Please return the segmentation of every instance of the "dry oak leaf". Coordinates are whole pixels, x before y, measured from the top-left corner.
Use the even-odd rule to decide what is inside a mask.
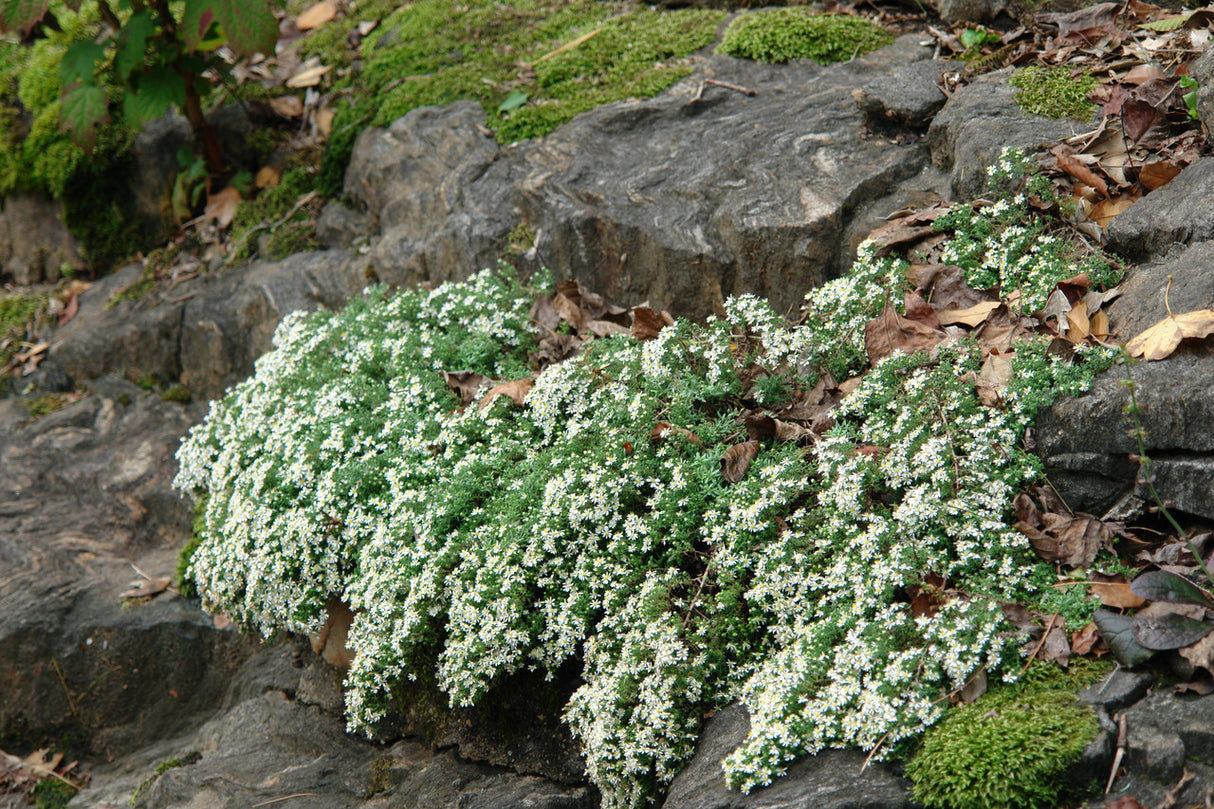
[[[632,313],[633,317],[630,330],[633,337],[639,341],[646,341],[655,339],[663,328],[673,325],[673,319],[666,311],[658,312],[647,306],[642,305],[633,308]]]
[[[1091,594],[1099,598],[1102,606],[1118,609],[1136,609],[1145,605],[1146,600],[1134,594],[1131,590],[1129,582],[1102,582],[1092,581],[1089,586]]]
[[[1214,673],[1214,631],[1191,645],[1178,650],[1179,655],[1195,667],[1204,669]]]
[[[301,31],[309,30],[320,26],[332,20],[337,15],[337,4],[331,0],[322,0],[299,14],[295,21],[296,27]]]
[[[237,208],[241,201],[240,192],[233,186],[228,186],[216,193],[209,196],[204,213],[206,219],[214,222],[219,229],[226,229],[231,223]]]
[[[534,384],[533,379],[523,379],[500,383],[491,388],[480,401],[478,407],[482,410],[489,406],[497,397],[504,396],[510,399],[517,405],[522,406],[528,393]]]
[[[753,460],[757,457],[760,447],[759,440],[749,440],[732,446],[725,451],[721,459],[721,469],[724,479],[731,484],[735,484],[741,481],[746,474]]]
[[[667,422],[657,422],[651,432],[650,438],[652,442],[664,439],[672,434],[676,434],[681,436],[696,446],[700,446],[701,442],[697,435],[692,431],[685,428],[675,426]]]
[[[1214,309],[1204,309],[1169,316],[1149,328],[1128,342],[1125,347],[1133,357],[1141,357],[1149,361],[1165,359],[1175,351],[1182,339],[1189,338],[1201,339],[1214,334]]]
[[[937,312],[938,321],[943,325],[950,325],[960,323],[974,328],[983,322],[1001,305],[1001,301],[984,301],[964,309],[950,309]]]
[[[149,598],[165,591],[170,585],[172,581],[171,577],[157,577],[133,582],[130,589],[118,595],[120,599]]]
[[[927,349],[935,346],[947,338],[944,333],[919,321],[901,317],[893,306],[887,304],[882,314],[865,325],[865,346],[870,362],[874,364],[898,350],[910,352],[920,349]]]

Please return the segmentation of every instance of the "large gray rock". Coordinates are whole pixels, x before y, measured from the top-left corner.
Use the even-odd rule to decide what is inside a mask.
[[[1214,132],[1214,48],[1208,43],[1201,56],[1190,64],[1188,73],[1197,81],[1197,109],[1200,119],[1205,126],[1207,133]]]
[[[1124,339],[1129,339],[1168,316],[1168,307],[1176,314],[1202,309],[1214,309],[1214,241],[1204,241],[1189,246],[1179,245],[1162,260],[1131,268],[1120,286],[1121,294],[1108,308],[1111,328]]]
[[[1200,342],[1163,361],[1136,363],[1131,370],[1141,414],[1147,452],[1153,461],[1156,488],[1161,498],[1178,510],[1214,520],[1214,433],[1209,426],[1214,423],[1214,347]],[[1072,509],[1100,514],[1134,489],[1138,466],[1129,456],[1140,452],[1136,441],[1128,434],[1134,424],[1123,409],[1130,403],[1125,386],[1126,368],[1115,366],[1098,377],[1089,393],[1059,401],[1037,417],[1035,452],[1043,458],[1050,481]],[[1136,492],[1140,498],[1150,500],[1144,486]]]
[[[857,102],[874,126],[895,125],[918,129],[926,128],[948,98],[939,87],[945,70],[961,68],[961,63],[940,61],[927,58],[907,64],[895,66],[885,74],[867,82],[856,96]]]
[[[77,272],[85,266],[75,239],[64,224],[61,204],[34,194],[17,194],[0,200],[0,280],[25,285],[58,281],[65,268]]]
[[[459,102],[444,108],[426,107],[415,109],[386,129],[366,129],[357,139],[345,181],[345,194],[379,219],[382,236],[372,252],[373,265],[379,280],[401,286],[427,281],[459,280],[493,263],[516,220],[513,193],[515,167],[485,129],[483,108],[473,102]]]
[[[934,166],[952,173],[952,190],[957,199],[970,199],[985,187],[986,168],[995,163],[1004,147],[1020,147],[1030,152],[1040,145],[1052,143],[1087,129],[1084,124],[1071,120],[1056,120],[1024,112],[1014,101],[1015,90],[1008,82],[1013,69],[1005,68],[979,77],[954,93],[933,120],[926,136]]]
[[[749,715],[743,706],[736,704],[717,713],[706,723],[693,758],[672,783],[662,809],[909,809],[917,805],[910,798],[908,781],[896,775],[884,763],[872,762],[861,772],[866,756],[858,751],[829,750],[799,759],[790,766],[786,774],[767,787],[757,789],[746,795],[726,788],[721,761],[736,749],[749,733]]]
[[[1161,258],[1177,245],[1214,239],[1214,157],[1205,157],[1188,166],[1168,184],[1146,196],[1112,221],[1107,232],[1109,248],[1135,260],[1149,260]]]

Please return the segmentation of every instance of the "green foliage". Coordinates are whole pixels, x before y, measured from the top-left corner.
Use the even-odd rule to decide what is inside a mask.
[[[32,417],[37,418],[57,411],[74,401],[73,397],[60,393],[50,393],[25,400],[25,406]]]
[[[489,116],[487,123],[502,143],[542,136],[586,109],[625,98],[654,96],[688,73],[681,59],[712,42],[723,13],[709,10],[656,11],[645,6],[621,12],[610,5],[586,0],[540,0],[502,5],[482,0],[465,4],[446,0],[421,0],[384,19],[378,32],[363,43],[364,70],[347,80],[356,101],[338,108],[322,169],[320,189],[326,196],[336,193],[356,135],[366,125],[385,126],[416,107],[470,99],[480,102]],[[520,91],[528,97],[522,106],[498,113],[503,101]],[[564,52],[552,53],[587,33],[593,35]],[[520,71],[520,62],[534,66],[534,77]]]
[[[1099,726],[1090,708],[1076,700],[1075,689],[1099,679],[1107,668],[1076,659],[1069,677],[1051,664],[1032,666],[1020,683],[996,687],[975,702],[949,711],[944,718],[924,735],[921,745],[907,766],[906,774],[914,783],[913,796],[929,809],[1053,809],[1069,785],[1065,780],[1069,769],[1077,762],[1088,742],[1096,735]]]
[[[21,350],[19,342],[25,339],[28,328],[43,310],[49,299],[49,292],[34,293],[17,291],[10,294],[0,294],[0,368],[7,366],[13,356]]]
[[[718,51],[726,55],[766,62],[781,63],[796,59],[808,58],[822,64],[849,60],[891,43],[894,37],[878,25],[861,17],[843,14],[815,14],[803,7],[782,8],[741,14],[727,28]]]
[[[35,785],[32,794],[34,806],[38,809],[62,809],[67,806],[78,790],[70,784],[54,778],[47,778]]]
[[[175,568],[175,584],[179,592],[187,598],[197,597],[198,593],[192,576],[190,572],[190,566],[194,555],[202,541],[206,523],[205,519],[207,500],[207,495],[201,495],[193,505],[190,537],[179,553]]]
[[[1121,279],[1121,271],[1101,255],[1090,255],[1063,238],[1047,233],[1045,222],[1029,209],[1024,192],[994,203],[975,206],[956,205],[932,223],[937,230],[953,232],[940,257],[943,262],[959,266],[964,270],[967,283],[977,289],[993,289],[1006,298],[1012,290],[1020,290],[1016,307],[1027,314],[1040,311],[1058,282],[1086,272],[1095,288],[1108,289]],[[1035,172],[1026,175],[1026,160],[1020,150],[1006,150],[991,171],[990,179],[994,185],[1012,185],[1040,198],[1053,199],[1048,183]]]
[[[529,376],[531,296],[510,270],[389,297],[378,289],[340,311],[289,316],[251,379],[237,386],[181,446],[178,488],[207,498],[189,571],[205,604],[263,632],[315,629],[332,594],[344,597],[357,612],[349,639],[357,655],[346,682],[350,728],[367,730],[386,713],[394,684],[407,679],[434,680],[456,705],[476,704],[516,672],[581,665],[581,682],[564,711],[609,809],[646,806],[692,754],[703,710],[741,697],[752,709],[751,734],[724,764],[729,783],[744,790],[768,782],[795,756],[833,746],[891,744],[917,735],[942,714],[940,696],[962,685],[980,667],[1014,676],[1020,656],[1014,639],[1003,631],[999,600],[1040,596],[1028,539],[1007,524],[1012,497],[1041,471],[1021,440],[1034,412],[1058,392],[1088,385],[1103,356],[1073,367],[1034,344],[1017,346],[1002,408],[983,407],[973,387],[982,352],[964,341],[928,355],[896,353],[875,365],[834,412],[836,427],[811,447],[765,439],[747,472],[732,486],[722,476],[722,459],[746,436],[738,424],[751,399],[777,413],[828,370],[841,380],[865,368],[864,326],[904,289],[907,266],[868,243],[848,274],[808,293],[805,319],[795,327],[752,295],[729,300],[725,319],[677,323],[644,344],[624,335],[589,343],[579,355],[540,373],[521,407],[504,398],[466,406],[447,386],[443,372],[472,371],[496,381]],[[914,616],[902,594],[931,575],[948,578],[952,594],[933,617]],[[992,243],[1004,237],[1002,219],[988,233]],[[653,438],[660,422],[680,429]]]
[[[1015,96],[1016,103],[1027,112],[1056,119],[1068,117],[1087,122],[1091,117],[1096,107],[1086,98],[1096,85],[1096,78],[1086,73],[1075,75],[1068,65],[1063,64],[1050,67],[1032,65],[1016,70],[1008,82],[1017,89]]]
[[[240,203],[234,216],[230,236],[234,248],[231,261],[240,261],[251,257],[258,249],[258,234],[269,235],[262,256],[275,261],[293,253],[319,248],[315,235],[315,223],[306,210],[300,208],[288,217],[301,197],[316,188],[316,174],[307,166],[298,166],[284,171],[277,186],[262,190],[254,199]]]

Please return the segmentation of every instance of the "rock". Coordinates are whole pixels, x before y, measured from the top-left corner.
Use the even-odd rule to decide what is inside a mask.
[[[367,236],[373,232],[376,226],[375,220],[369,214],[352,209],[337,201],[330,201],[325,204],[316,223],[316,235],[321,244],[331,248],[348,248],[356,241]]]
[[[153,577],[170,575],[189,525],[189,509],[168,487],[177,467],[172,453],[190,421],[184,410],[118,379],[96,381],[89,396],[37,420],[0,419],[6,433],[0,438],[0,626],[0,731],[37,743],[50,737],[75,751],[104,757],[124,755],[163,735],[197,725],[197,712],[213,708],[222,697],[230,675],[256,643],[234,632],[217,631],[209,618],[184,599],[167,592],[143,605],[125,609],[119,597],[138,578],[135,567]]]
[[[977,23],[990,23],[1001,17],[1010,20],[1018,19],[1026,9],[1026,4],[1017,0],[929,0],[928,5],[934,8],[942,20],[950,24],[970,22]]]
[[[383,235],[371,254],[378,279],[398,286],[428,281],[458,280],[495,263],[499,250],[517,219],[514,212],[512,166],[483,126],[484,110],[475,102],[458,102],[447,107],[419,107],[392,124],[389,130],[367,129],[358,137],[346,176],[344,193],[379,219]]]
[[[778,311],[797,306],[808,289],[841,272],[850,263],[837,248],[853,211],[926,165],[922,147],[892,145],[883,138],[864,136],[864,120],[851,95],[858,85],[916,57],[915,38],[904,37],[895,44],[849,63],[824,67],[805,60],[778,67],[720,56],[708,58],[698,73],[653,100],[612,104],[584,114],[526,149],[527,172],[518,201],[523,219],[537,234],[536,246],[540,261],[560,275],[574,276],[616,300],[649,300],[653,306],[696,319],[720,310],[725,297],[748,291],[770,299]],[[753,97],[719,86],[700,84],[705,77],[758,91]]]
[[[1131,370],[1146,436],[1147,454],[1152,458],[1158,494],[1176,510],[1214,519],[1214,434],[1208,428],[1214,421],[1214,347],[1200,342],[1193,349],[1183,348],[1166,361],[1136,363]],[[1140,449],[1128,433],[1133,424],[1122,409],[1129,403],[1124,384],[1126,368],[1115,366],[1097,377],[1092,389],[1082,396],[1063,399],[1037,416],[1035,452],[1045,461],[1046,475],[1072,509],[1100,514],[1133,488],[1138,467],[1128,457]],[[1142,489],[1135,494],[1149,502],[1149,495]]]
[[[1214,198],[1207,192],[1214,182],[1214,157],[1204,157],[1185,168],[1172,181],[1143,198],[1110,223],[1107,235],[1109,248],[1131,259],[1139,261],[1157,260],[1165,256],[1175,246],[1214,239]]]
[[[1208,44],[1200,57],[1189,65],[1188,74],[1197,81],[1197,109],[1199,117],[1205,127],[1207,133],[1214,132],[1214,48]]]
[[[261,262],[219,275],[194,287],[199,294],[185,302],[180,320],[178,345],[181,382],[203,400],[218,397],[230,386],[252,374],[254,361],[271,347],[273,334],[283,316],[296,310],[310,311],[320,307],[337,308],[368,285],[367,261],[341,250],[297,254],[278,262]]]
[[[1005,68],[979,77],[953,94],[932,121],[926,136],[934,166],[952,173],[952,191],[957,199],[970,199],[985,188],[985,169],[995,163],[1004,147],[1020,147],[1028,150],[1071,136],[1082,124],[1068,120],[1055,120],[1024,112],[1014,101],[1015,90],[1007,83],[1013,69]]]
[[[7,281],[20,285],[28,285],[58,281],[65,270],[78,271],[86,267],[75,239],[64,224],[61,204],[34,194],[17,194],[0,200],[0,281]]]
[[[1127,338],[1138,334],[1167,317],[1169,305],[1174,314],[1201,309],[1214,308],[1214,241],[1205,241],[1187,246],[1178,246],[1162,260],[1131,268],[1120,286],[1121,295],[1107,307],[1111,329]]]
[[[51,359],[44,359],[33,373],[24,376],[12,377],[8,378],[8,390],[15,395],[28,395],[38,393],[60,393],[72,391],[75,387],[75,380],[58,361]],[[4,394],[0,390],[0,397]]]
[[[869,82],[861,90],[857,102],[873,126],[896,125],[918,130],[926,128],[947,99],[939,86],[944,71],[959,68],[961,63],[941,62],[929,58],[894,67],[886,74]]]
[[[193,132],[187,120],[182,115],[170,114],[143,125],[131,148],[134,159],[134,168],[127,186],[141,230],[149,240],[161,240],[173,228],[171,196],[176,177],[183,169],[177,156],[183,148],[193,151],[198,150]],[[207,115],[208,123],[214,128],[224,150],[224,156],[236,166],[252,167],[252,156],[247,141],[252,128],[248,114],[243,104],[231,104],[217,109]]]
[[[721,761],[739,746],[749,732],[749,715],[743,706],[735,704],[718,712],[705,724],[693,758],[671,784],[663,809],[797,809],[807,806],[816,809],[906,809],[917,805],[909,797],[909,782],[896,775],[884,763],[871,761],[861,774],[866,755],[858,751],[828,750],[801,758],[789,766],[787,773],[769,786],[754,790],[748,795],[726,789]]]
[[[1117,712],[1139,701],[1155,682],[1154,676],[1148,672],[1134,672],[1118,669],[1100,682],[1087,687],[1079,694],[1080,700],[1091,705],[1103,707],[1109,712]]]

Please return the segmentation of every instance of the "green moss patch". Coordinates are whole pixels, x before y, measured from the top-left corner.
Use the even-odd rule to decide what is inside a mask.
[[[1077,659],[1068,674],[1051,665],[1033,666],[1019,684],[995,688],[974,703],[952,710],[926,734],[905,772],[914,783],[913,796],[929,809],[1045,809],[1056,806],[1068,785],[1066,776],[1099,728],[1092,710],[1077,700],[1075,690],[1101,678],[1108,666]]]
[[[879,26],[861,17],[842,14],[815,14],[806,9],[793,7],[741,14],[731,23],[725,33],[717,52],[731,56],[772,63],[781,63],[796,59],[811,59],[821,64],[843,61],[862,55],[892,42],[894,36]]]
[[[1095,107],[1088,99],[1088,95],[1097,85],[1095,77],[1085,73],[1075,75],[1067,65],[1045,67],[1033,65],[1017,70],[1008,82],[1017,89],[1015,96],[1016,103],[1026,112],[1056,119],[1068,117],[1086,121],[1092,116]]]
[[[657,11],[644,6],[620,13],[617,6],[585,0],[537,0],[502,5],[488,2],[455,3],[450,0],[421,0],[388,17],[363,45],[364,70],[346,81],[355,101],[338,110],[322,170],[321,189],[327,195],[337,191],[357,133],[367,125],[385,126],[416,107],[470,99],[480,102],[489,115],[488,125],[502,143],[542,136],[583,111],[623,98],[653,96],[690,72],[682,58],[712,43],[724,12],[704,10]]]
[[[267,236],[262,251],[264,259],[278,260],[294,253],[318,249],[320,245],[315,234],[315,212],[307,204],[299,205],[301,199],[316,188],[316,176],[313,170],[304,165],[286,170],[277,186],[262,190],[254,199],[241,203],[234,218],[230,235],[233,251],[230,261],[239,261],[249,258],[258,251],[261,236]]]

